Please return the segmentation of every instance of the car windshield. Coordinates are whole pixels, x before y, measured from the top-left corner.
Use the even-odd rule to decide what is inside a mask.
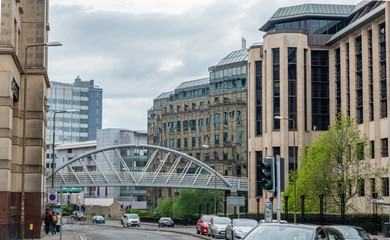
[[[245,219],[246,220],[242,219],[243,220],[239,219],[234,219],[233,221],[233,225],[239,227],[253,227],[257,226],[257,221],[253,220]]]
[[[314,231],[310,229],[288,225],[260,225],[249,233],[244,239],[247,240],[268,240],[272,239],[285,240],[289,240],[293,239],[298,240],[309,240],[313,239]]]
[[[95,218],[99,220],[103,219],[103,217],[101,216],[95,216]]]
[[[231,222],[230,218],[214,218],[213,221],[214,224],[229,224]]]
[[[214,217],[212,216],[204,216],[203,219],[203,221],[207,222],[211,222],[209,221]]]
[[[165,221],[171,221],[171,219],[169,218],[163,218],[160,220]]]
[[[357,228],[349,227],[342,227],[336,226],[338,227],[332,227],[340,231],[343,235],[345,239],[359,239],[370,240],[370,238],[368,234],[365,230]]]
[[[128,218],[133,219],[138,219],[138,215],[136,214],[130,214],[128,217]]]

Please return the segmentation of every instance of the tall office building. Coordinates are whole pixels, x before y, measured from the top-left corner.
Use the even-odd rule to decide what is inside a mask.
[[[86,81],[81,81],[80,77],[77,77],[73,84],[56,82],[52,82],[48,92],[48,103],[50,107],[47,116],[47,122],[48,122],[46,142],[47,146],[47,162],[51,163],[52,156],[53,130],[54,113],[59,111],[68,110],[75,110],[75,113],[62,113],[56,114],[55,123],[55,145],[59,144],[81,142],[96,140],[97,130],[102,129],[102,106],[103,90],[94,84],[94,80]],[[49,163],[47,171],[51,171],[51,165]]]
[[[34,45],[42,45],[47,43],[49,26],[48,19],[48,1],[2,1],[0,5],[0,20],[1,24],[0,39],[0,147],[0,223],[1,238],[10,239],[20,238],[20,224],[22,212],[24,212],[24,219],[26,224],[34,224],[34,239],[41,237],[42,214],[44,209],[45,175],[45,138],[46,122],[45,99],[47,95],[47,89],[50,85],[47,72],[48,61],[47,54],[48,48],[44,46],[29,47],[27,51],[27,58],[25,58],[26,47]],[[24,210],[22,210],[22,198],[24,192]],[[31,231],[28,231],[29,236],[31,239]]]
[[[163,146],[183,152],[204,162],[212,167],[221,174],[227,176],[247,176],[247,142],[246,131],[247,123],[246,118],[247,80],[247,50],[244,46],[243,49],[231,52],[216,65],[209,68],[209,77],[184,82],[172,91],[160,94],[153,102],[153,106],[148,112],[148,144]],[[158,199],[148,199],[148,206],[155,205]],[[170,193],[164,193],[160,190],[157,194],[153,194],[155,198]],[[179,165],[176,171],[181,172],[186,165]],[[197,169],[189,169],[188,172],[195,172]]]
[[[262,44],[252,46],[248,53],[248,123],[249,181],[249,211],[256,211],[257,203],[255,198],[260,198],[260,206],[263,211],[264,202],[270,195],[263,193],[259,179],[259,167],[262,157],[278,155],[286,159],[285,166],[286,172],[293,169],[294,151],[298,155],[298,148],[294,149],[294,139],[297,147],[308,147],[319,133],[327,131],[330,123],[336,119],[337,114],[341,111],[355,119],[361,132],[369,138],[372,155],[368,161],[379,167],[387,167],[390,131],[389,112],[389,100],[390,54],[389,49],[390,1],[363,1],[356,5],[308,4],[279,8],[260,29],[265,33]],[[369,197],[376,186],[380,196],[386,201],[390,201],[389,190],[389,174],[378,178],[364,179],[356,197],[351,200],[355,208],[363,212],[369,212],[372,206]],[[274,118],[276,116],[293,118],[296,124],[292,126],[292,121],[282,121]]]

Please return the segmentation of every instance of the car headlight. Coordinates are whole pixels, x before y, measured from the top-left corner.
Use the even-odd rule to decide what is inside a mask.
[[[238,234],[242,234],[244,232],[238,229],[235,229],[234,232]]]
[[[220,228],[219,227],[216,228],[219,232]]]

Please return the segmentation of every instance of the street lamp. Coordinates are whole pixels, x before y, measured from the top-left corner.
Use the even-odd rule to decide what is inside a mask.
[[[53,135],[52,152],[52,188],[54,188],[54,181],[55,177],[54,172],[55,152],[55,122],[56,114],[61,113],[73,113],[77,111],[75,110],[63,110],[65,111],[60,111],[54,112],[53,123]]]
[[[295,145],[295,133],[296,132],[293,132],[293,167],[294,165],[293,171],[294,169],[293,177],[294,195],[294,223],[296,223],[296,170]],[[295,124],[295,120],[291,118],[288,118],[280,116],[275,116],[274,119],[284,120],[291,121],[292,121],[292,127],[293,131],[294,131],[295,131]]]
[[[217,215],[217,199],[216,201],[217,197],[216,188],[217,183],[216,176],[216,162],[214,158],[214,184],[215,182],[214,187],[214,203],[215,211],[215,215]],[[202,145],[202,148],[207,149],[210,147],[207,145]]]
[[[51,47],[54,46],[62,46],[62,43],[58,42],[50,42],[46,43],[33,45],[28,45],[25,50],[24,72],[24,86],[23,113],[23,136],[22,157],[22,181],[21,185],[22,190],[21,209],[21,239],[24,239],[24,217],[25,213],[24,209],[25,193],[25,162],[26,140],[26,109],[27,99],[26,101],[27,95],[27,57],[28,49],[31,48],[45,46]]]

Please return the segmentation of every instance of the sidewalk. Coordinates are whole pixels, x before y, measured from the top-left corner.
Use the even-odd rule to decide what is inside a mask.
[[[68,231],[67,230],[65,226],[62,233],[62,240],[84,240],[84,238],[75,233]],[[56,234],[52,235],[53,234],[49,232],[46,236],[46,234],[44,230],[44,228],[42,232],[42,236],[41,240],[42,239],[48,240],[51,239],[55,240],[53,239],[59,240],[60,238],[60,234],[58,231]]]

